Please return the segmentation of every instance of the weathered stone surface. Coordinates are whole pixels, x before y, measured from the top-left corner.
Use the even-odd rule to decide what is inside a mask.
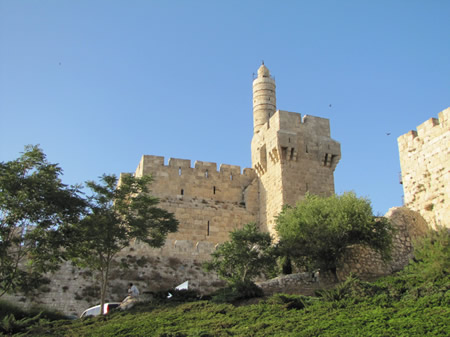
[[[385,216],[394,226],[396,230],[393,240],[393,244],[392,257],[391,261],[384,262],[379,254],[369,248],[359,245],[350,246],[340,264],[341,266],[338,270],[338,276],[341,280],[346,278],[350,273],[354,273],[364,279],[370,280],[403,269],[408,263],[413,256],[413,242],[417,239],[425,235],[428,230],[428,226],[425,220],[420,214],[405,207],[396,207],[390,209]]]
[[[323,196],[328,196],[334,194],[334,171],[341,157],[340,144],[330,137],[330,125],[328,119],[305,115],[302,119],[301,114],[282,110],[276,110],[275,97],[275,82],[266,66],[262,65],[259,69],[257,78],[253,81],[253,99],[254,133],[251,146],[252,160],[252,166],[258,177],[259,207],[258,214],[258,221],[262,229],[268,231],[276,237],[275,224],[275,218],[286,204],[295,205],[307,192]]]
[[[398,142],[402,175],[402,181],[404,192],[404,199],[405,205],[413,210],[418,211],[432,227],[441,226],[450,228],[450,107],[439,113],[438,119],[432,118],[417,127],[417,131],[413,130],[399,137]]]

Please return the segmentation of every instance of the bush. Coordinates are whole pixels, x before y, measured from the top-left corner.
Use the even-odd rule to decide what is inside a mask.
[[[275,276],[276,264],[276,251],[274,246],[272,246],[272,239],[269,233],[263,232],[253,223],[244,225],[243,229],[236,229],[230,233],[230,240],[219,245],[215,251],[211,254],[212,260],[204,263],[203,267],[207,271],[215,271],[221,279],[225,280],[230,284],[238,282],[250,282],[261,275],[270,276]]]
[[[294,309],[298,310],[303,309],[317,300],[316,298],[299,295],[276,294],[269,298],[265,303],[272,304],[280,304],[284,306],[288,310]]]
[[[370,247],[380,253],[384,260],[389,260],[392,243],[393,227],[386,218],[378,218],[374,216],[369,200],[358,197],[351,191],[340,196],[321,197],[308,194],[295,207],[285,206],[276,219],[276,229],[280,238],[279,245],[280,252],[290,258],[298,267],[310,270],[319,268],[325,271],[331,271],[337,281],[337,272],[338,264],[347,247],[354,244],[360,244]]]
[[[13,314],[8,315],[3,317],[0,323],[0,332],[12,335],[17,333],[26,331],[26,329],[34,325],[40,321],[41,315],[40,313],[33,317],[27,317],[17,320]]]
[[[199,292],[195,290],[191,290],[187,289],[179,290],[174,289],[169,291],[172,296],[170,299],[171,301],[182,302],[189,302],[193,301],[198,300],[201,296]]]
[[[53,321],[67,319],[65,315],[53,310],[44,309],[39,307],[33,307],[27,310],[5,301],[0,301],[0,333],[13,334],[26,331],[30,328],[37,325],[44,324],[49,321]]]
[[[0,303],[0,319],[3,319],[5,316],[14,315],[15,318],[20,320],[20,319],[32,317],[40,314],[42,319],[43,318],[50,320],[59,320],[67,318],[65,315],[55,310],[51,310],[37,306],[34,306],[28,309],[25,309],[21,307],[7,301],[2,300]]]
[[[264,296],[263,290],[254,283],[250,281],[246,281],[242,282],[236,282],[230,285],[215,292],[212,296],[212,301],[216,303],[233,303],[240,300],[255,298]]]
[[[152,293],[153,298],[156,302],[161,303],[167,302],[169,300],[172,302],[177,302],[181,303],[194,301],[199,299],[203,296],[196,290],[188,289],[179,290],[171,288],[172,289],[157,291],[159,292]]]

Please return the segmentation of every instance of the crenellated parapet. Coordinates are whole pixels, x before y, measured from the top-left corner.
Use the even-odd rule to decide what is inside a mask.
[[[254,133],[251,146],[252,168],[246,168],[242,170],[240,166],[201,161],[192,162],[188,159],[170,158],[166,161],[163,156],[143,155],[134,174],[137,178],[150,174],[153,179],[149,187],[151,195],[159,199],[158,206],[173,214],[179,223],[177,232],[168,234],[164,246],[155,249],[137,240],[118,255],[118,262],[139,261],[139,268],[116,274],[117,279],[110,290],[119,289],[120,298],[109,298],[116,301],[123,299],[123,291],[129,281],[134,282],[144,291],[154,291],[163,290],[189,280],[189,287],[208,293],[222,285],[215,274],[201,272],[201,262],[208,260],[218,245],[229,240],[231,232],[249,223],[257,223],[262,231],[268,231],[276,240],[275,219],[284,205],[293,205],[309,193],[320,195],[334,194],[334,181],[333,172],[341,157],[340,144],[330,137],[330,121],[326,119],[277,109],[275,78],[270,73],[268,68],[262,63],[253,82],[253,113]],[[52,291],[37,298],[65,312],[73,312],[93,304],[76,300],[83,288],[92,288],[90,281],[80,277],[81,273],[67,263],[64,270],[52,277]],[[95,276],[90,276],[92,283],[96,282]]]
[[[449,188],[450,184],[450,107],[438,113],[438,118],[431,118],[418,126],[417,130],[413,130],[399,137],[398,141],[400,161],[405,205],[414,210],[419,212],[427,221],[431,226],[445,226],[450,227],[450,192]]]
[[[220,243],[228,240],[229,232],[250,222],[256,222],[258,215],[258,184],[256,175],[253,169],[247,168],[241,172],[240,166],[224,164],[218,165],[212,162],[196,161],[192,167],[190,160],[174,158],[169,158],[167,165],[163,156],[143,155],[135,173],[136,176],[151,175],[153,179],[150,188],[152,194],[160,199],[160,206],[174,213],[180,223],[178,232],[169,235],[169,240],[186,240],[203,241],[213,243]]]
[[[234,181],[245,184],[256,177],[253,169],[245,168],[241,174],[241,166],[225,164],[221,164],[218,171],[217,168],[217,163],[200,161],[195,161],[193,168],[191,165],[191,160],[185,159],[171,158],[167,159],[169,164],[165,165],[165,159],[163,156],[143,155],[139,164],[136,170],[136,176],[140,176],[148,174],[152,174],[156,177],[177,176],[181,179],[198,178],[209,178],[220,179],[226,181]]]
[[[301,159],[315,160],[325,167],[327,167],[334,171],[341,157],[340,144],[330,137],[330,125],[328,119],[306,115],[302,118],[301,114],[282,110],[278,110],[271,117],[268,122],[261,127],[259,133],[254,135],[252,153],[253,165],[258,176],[264,175],[267,170],[267,162],[269,161],[273,164],[280,162],[297,162]]]
[[[253,82],[253,104],[254,132],[251,145],[252,165],[258,177],[259,183],[259,218],[261,227],[275,236],[274,221],[284,205],[294,205],[308,193],[324,196],[334,194],[334,171],[341,157],[340,144],[331,138],[330,131],[330,123],[328,119],[306,115],[302,118],[301,114],[282,110],[276,110],[276,92],[275,80],[270,74],[269,70],[263,64],[258,70],[258,76]]]
[[[449,131],[450,127],[450,107],[438,113],[438,118],[431,118],[426,121],[418,126],[417,125],[417,130],[412,130],[403,135],[398,138],[398,143],[402,150],[409,147],[410,148],[415,147],[417,143],[422,144],[427,141],[429,137],[433,138],[441,134]]]

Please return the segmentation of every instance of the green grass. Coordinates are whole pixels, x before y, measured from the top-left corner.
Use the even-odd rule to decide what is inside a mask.
[[[195,301],[184,303],[170,303],[141,305],[128,312],[119,312],[106,316],[73,321],[61,320],[44,320],[38,324],[33,323],[21,334],[27,336],[213,336],[447,336],[450,332],[450,272],[449,236],[446,231],[438,235],[432,236],[419,245],[416,256],[417,260],[398,274],[383,278],[373,283],[363,282],[354,277],[350,277],[334,289],[318,292],[318,297],[278,294],[261,301],[257,304],[237,306],[209,301]]]

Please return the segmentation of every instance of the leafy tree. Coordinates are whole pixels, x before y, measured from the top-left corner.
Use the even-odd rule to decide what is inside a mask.
[[[336,269],[339,260],[343,255],[347,247],[353,244],[362,244],[370,247],[379,252],[385,260],[390,258],[393,228],[386,218],[378,218],[374,216],[370,203],[367,199],[359,198],[352,192],[347,192],[340,196],[335,195],[325,198],[313,195],[308,195],[294,207],[285,207],[277,218],[276,229],[280,238],[280,246],[285,252],[289,252],[290,257],[300,266],[311,268],[320,268],[331,271],[337,279]]]
[[[241,229],[236,229],[230,233],[230,240],[220,245],[212,254],[212,260],[204,264],[205,269],[208,271],[214,270],[223,279],[232,284],[251,281],[256,277],[262,274],[268,275],[275,270],[276,264],[276,258],[274,249],[271,243],[271,237],[269,233],[261,232],[255,224],[247,224]]]
[[[167,233],[176,231],[178,227],[178,222],[172,213],[157,207],[158,199],[150,195],[148,187],[151,180],[151,176],[145,176],[141,178],[137,178],[131,175],[122,175],[119,183],[115,175],[103,175],[100,179],[100,184],[89,180],[87,185],[93,193],[89,201],[89,214],[77,225],[72,228],[72,236],[77,240],[72,240],[72,244],[67,247],[77,265],[99,272],[100,278],[101,309],[105,302],[106,292],[112,263],[117,253],[129,245],[132,240],[136,239],[146,243],[152,247],[160,247],[164,244]]]
[[[53,164],[48,162],[44,153],[38,146],[25,146],[25,152],[16,160],[0,163],[0,296],[10,291],[26,291],[38,286],[43,279],[42,275],[47,272],[56,270],[62,260],[63,252],[60,248],[63,244],[62,230],[66,225],[77,221],[85,206],[85,201],[80,197],[78,187],[70,187],[62,183],[60,177],[62,170],[57,164]]]

